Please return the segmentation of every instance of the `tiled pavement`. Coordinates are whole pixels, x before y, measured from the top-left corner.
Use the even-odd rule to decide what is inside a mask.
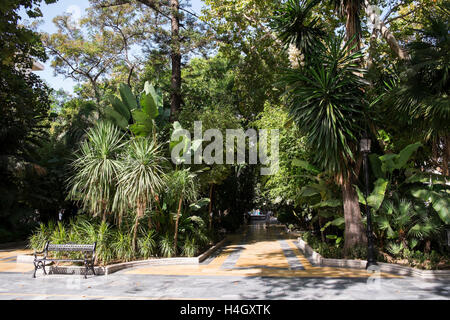
[[[14,251],[0,250],[0,299],[77,299],[259,299],[443,299],[450,299],[450,281],[425,281],[420,279],[407,277],[403,278],[385,274],[373,282],[365,270],[313,267],[296,246],[296,242],[281,229],[273,228],[265,229],[261,226],[251,226],[243,236],[237,236],[220,251],[199,265],[185,265],[144,267],[119,271],[107,276],[88,276],[88,280],[76,275],[38,275],[36,279],[31,279],[33,264],[17,264],[14,257],[25,252],[21,250]]]
[[[142,267],[122,272],[126,274],[179,275],[253,276],[278,277],[323,277],[344,278],[348,277],[367,278],[374,274],[364,270],[344,268],[313,267],[307,259],[301,253],[296,244],[296,239],[284,232],[284,228],[273,226],[264,229],[264,224],[255,224],[249,226],[243,235],[237,236],[217,254],[200,265],[182,265]],[[391,274],[381,274],[380,277],[399,277]]]

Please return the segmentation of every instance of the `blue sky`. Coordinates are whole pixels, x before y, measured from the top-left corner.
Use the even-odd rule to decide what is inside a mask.
[[[86,10],[89,6],[89,0],[59,0],[57,3],[47,5],[43,0],[40,7],[44,17],[40,18],[43,23],[39,25],[38,30],[43,32],[52,33],[57,30],[52,21],[54,17],[65,13],[70,12],[75,17],[84,15]],[[51,65],[51,60],[49,59],[45,64],[45,70],[36,73],[49,84],[53,88],[57,90],[61,88],[70,93],[73,93],[73,88],[76,83],[72,80],[59,75],[54,75],[54,71]],[[204,2],[200,0],[191,0],[191,10],[199,14]],[[28,20],[26,13],[22,10],[21,15],[23,19]]]

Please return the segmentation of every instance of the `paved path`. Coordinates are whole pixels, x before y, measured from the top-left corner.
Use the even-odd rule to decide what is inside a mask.
[[[144,267],[120,271],[107,276],[91,276],[84,280],[82,276],[70,275],[55,275],[43,276],[39,272],[36,279],[31,278],[32,264],[15,264],[13,255],[20,251],[0,251],[0,299],[450,299],[450,281],[426,281],[415,278],[403,278],[387,274],[383,274],[375,278],[364,270],[344,268],[327,268],[313,267],[297,248],[294,240],[280,228],[271,227],[265,230],[261,224],[250,227],[243,235],[237,236],[219,252],[199,265],[187,265]]]

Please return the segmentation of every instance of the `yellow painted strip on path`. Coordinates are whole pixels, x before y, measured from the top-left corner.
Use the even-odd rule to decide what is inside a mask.
[[[289,268],[289,264],[278,241],[261,241],[250,244],[247,244],[245,247],[236,263],[236,267],[248,267],[259,266],[263,265],[269,267],[285,268],[287,269]]]
[[[26,249],[22,250],[15,250],[0,252],[0,259],[2,258],[6,258],[19,255],[25,254],[29,254],[34,252],[34,251]]]
[[[306,257],[302,254],[298,248],[294,243],[293,240],[287,240],[287,241],[289,245],[296,255],[305,269],[309,269],[313,267],[312,266]]]
[[[34,270],[34,266],[32,264],[18,263],[0,263],[0,272],[28,272]]]

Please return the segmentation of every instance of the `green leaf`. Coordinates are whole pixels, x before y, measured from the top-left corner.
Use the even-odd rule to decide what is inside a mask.
[[[140,102],[143,111],[152,119],[157,119],[155,118],[159,115],[158,104],[158,99],[157,94],[153,86],[147,81],[146,80],[144,87],[144,91],[141,95]]]
[[[105,111],[105,114],[106,118],[116,125],[120,127],[121,129],[126,130],[128,126],[128,121],[120,114],[115,110],[111,108],[107,108]]]
[[[107,98],[110,103],[116,112],[117,112],[125,118],[127,122],[130,120],[131,116],[131,109],[130,109],[119,99],[115,96],[111,95],[110,94]]]
[[[127,84],[123,83],[121,83],[119,87],[119,91],[121,98],[123,102],[128,108],[131,111],[138,108],[136,98]]]
[[[381,169],[385,172],[392,173],[396,169],[400,169],[404,168],[409,159],[413,153],[417,151],[418,148],[422,146],[421,142],[416,142],[418,143],[411,144],[407,146],[398,153],[400,154],[388,154],[378,157],[382,163]]]
[[[323,207],[338,207],[342,206],[342,201],[338,199],[328,199],[330,200],[326,200],[322,201],[315,205],[311,206],[312,208]]]
[[[134,124],[130,126],[130,129],[135,135],[140,136],[146,137],[151,135],[153,128],[153,122],[151,118],[145,113],[141,110],[137,109],[132,111],[133,117],[135,121],[135,123]]]
[[[358,196],[358,199],[360,203],[365,205],[366,203],[365,198],[363,193],[362,193],[357,185],[354,185],[356,191]]]
[[[368,205],[374,209],[377,210],[379,209],[384,199],[386,190],[388,183],[388,181],[384,179],[378,178],[375,182],[374,190],[372,192],[369,196],[367,200],[368,201]]]
[[[450,224],[450,215],[448,209],[449,203],[447,194],[442,194],[435,191],[430,190],[426,189],[414,189],[410,192],[413,196],[425,202],[430,202],[433,208],[438,214],[442,221],[446,224]]]
[[[320,170],[316,167],[312,165],[308,162],[303,160],[297,159],[292,160],[292,166],[298,166],[306,170],[315,174],[321,173],[320,172]]]
[[[210,200],[209,198],[202,198],[196,202],[189,205],[190,208],[194,211],[195,211],[203,207],[208,204],[209,204]]]
[[[385,178],[386,176],[384,172],[382,170],[382,163],[380,159],[379,158],[380,156],[376,154],[372,154],[368,155],[370,166],[375,177],[380,178]]]

